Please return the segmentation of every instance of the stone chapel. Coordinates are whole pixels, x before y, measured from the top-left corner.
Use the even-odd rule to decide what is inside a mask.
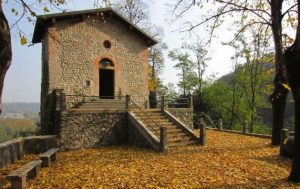
[[[125,95],[129,96],[136,106],[147,107],[149,94],[148,87],[148,48],[156,44],[156,40],[111,8],[98,9],[43,15],[37,17],[32,43],[42,43],[42,68],[41,91],[41,121],[42,129],[45,133],[58,134],[61,148],[68,149],[126,143],[136,131],[129,132],[127,112],[129,108],[125,101]]]

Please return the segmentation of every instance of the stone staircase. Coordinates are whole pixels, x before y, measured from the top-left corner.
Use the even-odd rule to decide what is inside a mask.
[[[95,99],[97,100],[92,100],[81,103],[70,109],[71,110],[92,111],[90,110],[110,111],[125,110],[126,108],[126,103],[125,99]]]
[[[170,149],[181,146],[187,146],[196,144],[197,142],[193,137],[188,134],[165,116],[166,115],[163,115],[159,109],[145,109],[141,110],[137,109],[132,110],[132,111],[135,115],[139,121],[146,125],[146,126],[153,134],[159,138],[160,138],[160,127],[162,126],[166,128],[167,130],[167,147]]]

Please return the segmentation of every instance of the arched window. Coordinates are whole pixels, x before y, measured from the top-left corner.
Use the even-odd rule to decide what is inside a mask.
[[[101,60],[100,63],[100,67],[113,67],[114,66],[112,62],[110,62],[112,61],[106,58],[105,58]]]

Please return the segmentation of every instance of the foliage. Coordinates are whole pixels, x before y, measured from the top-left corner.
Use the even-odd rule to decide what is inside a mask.
[[[0,142],[3,142],[10,139],[18,137],[23,137],[34,134],[34,133],[38,132],[38,129],[37,124],[35,121],[27,119],[15,119],[8,118],[4,119],[1,119],[0,122]]]
[[[11,134],[10,133],[11,131],[9,127],[4,126],[0,126],[0,143],[3,142],[10,140],[13,138]]]
[[[206,61],[211,59],[208,56],[208,52],[203,42],[201,41],[200,40],[198,35],[197,38],[197,42],[196,42],[192,44],[184,44],[184,46],[187,50],[191,51],[194,56],[195,56],[197,69],[198,79],[197,85],[198,87],[198,94],[201,95],[204,79],[203,80],[204,73],[206,69],[207,66]]]
[[[174,67],[175,68],[181,71],[180,72],[178,75],[180,78],[178,85],[181,90],[183,94],[183,96],[186,96],[192,94],[198,84],[198,79],[196,74],[193,69],[194,69],[195,64],[191,59],[190,61],[190,57],[188,53],[182,53],[177,50],[173,50],[175,51],[170,51],[168,55],[172,60],[177,62]]]
[[[254,27],[262,31],[265,41],[272,41],[274,45],[275,63],[275,69],[274,88],[270,98],[273,110],[273,114],[272,125],[273,129],[272,136],[272,145],[280,145],[280,131],[283,129],[285,104],[288,92],[287,85],[288,80],[287,75],[286,65],[290,65],[285,61],[284,54],[284,48],[296,41],[289,35],[292,33],[300,33],[296,32],[298,11],[297,1],[289,0],[285,1],[273,0],[269,1],[227,0],[209,0],[205,1],[199,0],[176,0],[175,4],[173,4],[175,14],[177,18],[181,18],[191,9],[195,7],[198,9],[199,15],[199,19],[196,19],[196,23],[192,21],[187,22],[187,31],[191,31],[200,26],[207,26],[210,33],[210,40],[214,35],[215,30],[225,25],[231,31],[235,31],[234,37],[230,43],[240,36],[244,32]]]
[[[204,112],[216,123],[219,119],[223,119],[224,128],[230,129],[231,128],[231,124],[232,104],[233,91],[232,91],[230,86],[221,81],[217,81],[210,85],[203,88],[203,89],[201,102],[202,104],[198,111]],[[247,113],[245,106],[245,102],[244,101],[240,101],[236,107],[235,111],[233,116],[241,123],[246,119]]]
[[[252,66],[253,62],[249,62],[243,65],[241,64],[236,67],[234,72],[225,77],[215,81],[211,84],[206,84],[203,89],[201,99],[196,92],[194,98],[194,109],[197,115],[202,117],[213,125],[214,127],[219,119],[223,119],[224,128],[229,129],[241,130],[243,122],[247,119],[250,125],[251,116],[254,114],[253,121],[253,132],[258,132],[262,133],[269,132],[268,124],[267,126],[261,118],[259,112],[267,108],[267,96],[268,90],[266,90],[267,86],[263,86],[270,84],[272,79],[272,74],[265,74],[270,67],[270,63],[263,63],[258,60],[257,65],[262,66],[263,71],[257,76],[259,80],[256,81],[255,85],[251,84],[250,80],[251,76],[249,72],[249,66]],[[255,106],[252,110],[250,105],[246,90],[252,91],[252,86],[257,88],[257,92],[253,93],[255,96]],[[255,129],[259,126],[260,124],[260,129]]]
[[[278,148],[269,145],[269,140],[265,139],[207,130],[207,147],[199,146],[181,147],[164,154],[154,152],[150,150],[128,147],[110,147],[95,149],[84,149],[58,153],[57,161],[49,168],[43,168],[35,179],[29,181],[27,187],[37,189],[41,188],[45,189],[50,188],[290,188],[299,187],[299,185],[287,182],[286,178],[291,166],[291,161],[278,156]],[[11,169],[18,166],[11,165],[6,169],[1,172],[7,174]]]

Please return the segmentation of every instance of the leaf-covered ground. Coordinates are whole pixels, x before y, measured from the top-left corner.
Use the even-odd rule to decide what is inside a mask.
[[[29,181],[28,188],[97,188],[295,188],[300,186],[289,183],[286,179],[289,173],[291,166],[291,161],[278,156],[279,148],[270,146],[270,140],[215,131],[207,131],[207,146],[203,147],[202,146],[182,147],[164,154],[153,152],[154,151],[130,147],[112,147],[96,149],[88,149],[65,152],[58,153],[58,160],[49,168],[43,168],[38,176],[35,180]]]

